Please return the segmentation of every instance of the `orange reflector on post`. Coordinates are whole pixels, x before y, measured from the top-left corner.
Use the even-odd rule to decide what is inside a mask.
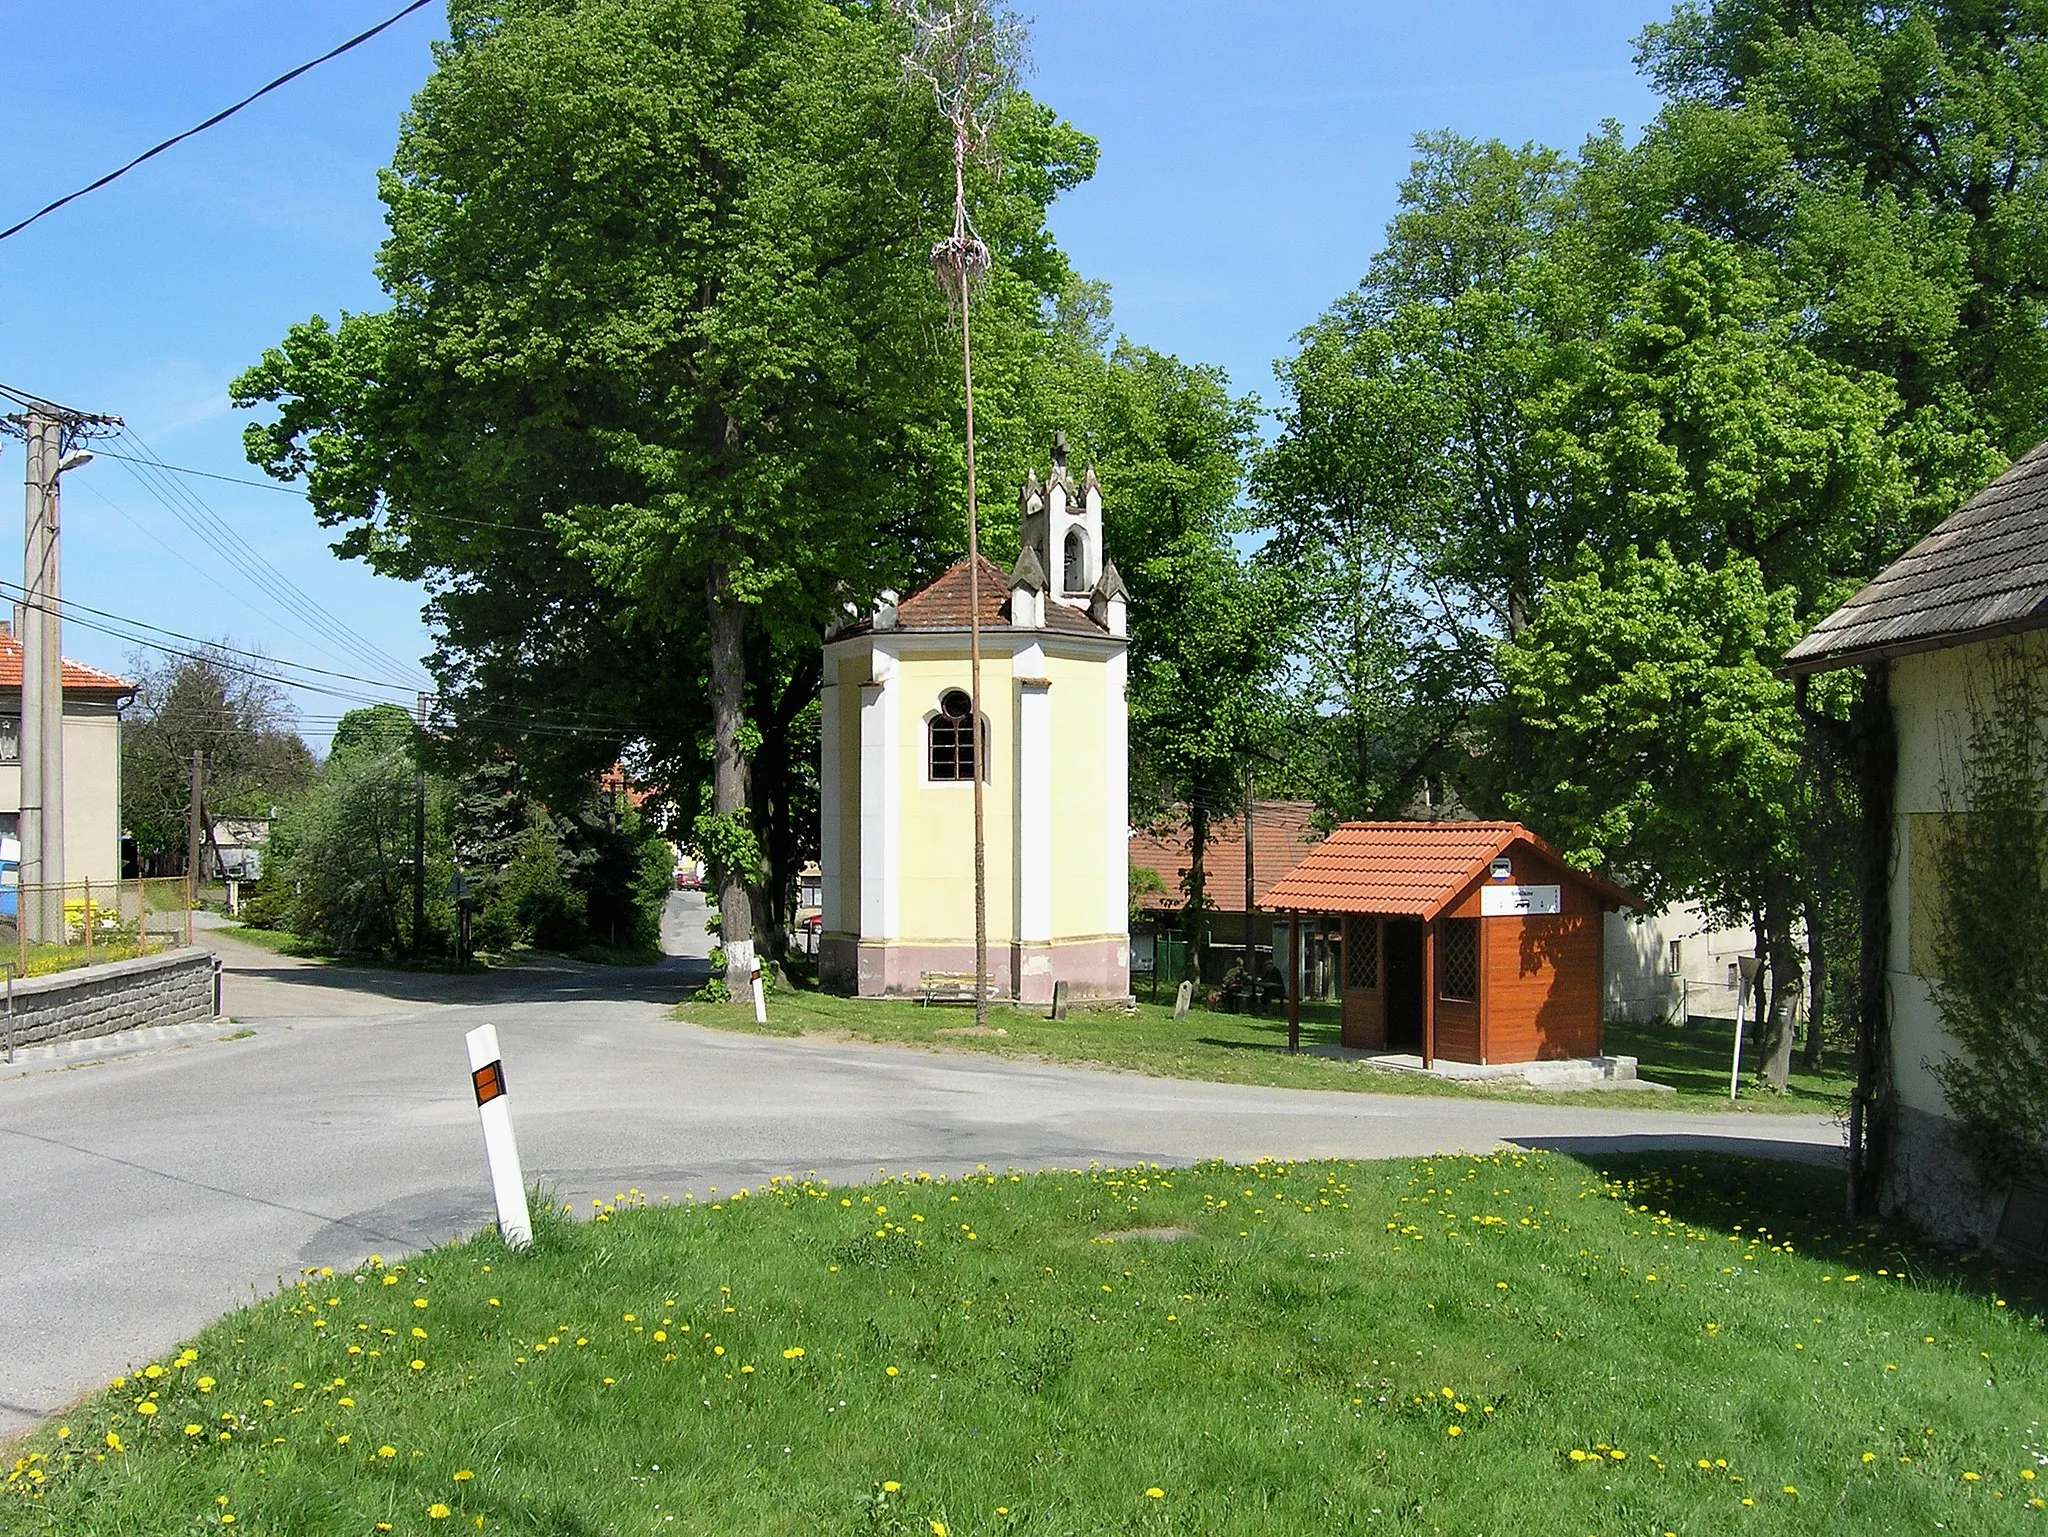
[[[472,1075],[477,1103],[480,1107],[505,1094],[506,1089],[501,1061],[493,1061],[473,1071]]]

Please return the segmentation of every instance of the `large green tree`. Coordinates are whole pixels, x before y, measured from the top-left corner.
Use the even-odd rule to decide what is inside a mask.
[[[509,0],[452,7],[452,36],[408,117],[382,190],[392,229],[377,262],[389,309],[299,326],[237,384],[237,399],[277,409],[248,433],[251,457],[279,475],[303,475],[321,518],[348,527],[341,549],[431,584],[448,713],[472,743],[504,744],[585,774],[640,742],[685,808],[703,776],[710,794],[694,831],[716,860],[730,974],[745,979],[764,864],[756,756],[769,734],[793,728],[814,685],[817,633],[841,604],[936,569],[958,530],[957,389],[940,365],[945,311],[927,265],[933,236],[950,227],[950,140],[929,102],[901,85],[902,31],[885,6],[808,0]],[[995,355],[1034,344],[1068,270],[1043,228],[1049,200],[1092,169],[1093,145],[1025,98],[998,125],[1005,176],[975,175],[975,214],[997,260],[977,316],[977,339]],[[766,755],[786,778],[790,753]]]
[[[1723,0],[1685,4],[1642,37],[1640,62],[1669,103],[1625,166],[1623,203],[1645,224],[1671,216],[1769,255],[1801,297],[1815,340],[1837,359],[1890,376],[1908,405],[1961,426],[1982,426],[1999,449],[2015,454],[2048,433],[2048,225],[2041,216],[2048,131],[2048,9],[2036,3],[1986,4],[1973,0]]]

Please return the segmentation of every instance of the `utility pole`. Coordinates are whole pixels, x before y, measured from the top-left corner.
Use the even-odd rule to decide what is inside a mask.
[[[0,419],[0,428],[22,438],[26,446],[24,562],[22,720],[19,740],[21,767],[19,882],[25,890],[16,918],[38,942],[60,941],[65,933],[63,886],[65,880],[63,714],[59,563],[59,479],[64,473],[90,462],[93,455],[81,445],[97,431],[120,427],[119,418],[83,414],[39,399],[20,397],[27,409]],[[41,888],[33,900],[26,899],[26,888]]]
[[[204,811],[205,773],[203,751],[195,746],[191,751],[190,772],[190,793],[188,815],[188,905],[197,908],[201,869],[201,860],[205,823]]]
[[[424,759],[428,706],[432,695],[420,692],[416,697],[417,725],[415,752],[414,860],[411,947],[415,955],[424,954],[424,876],[426,785]]]

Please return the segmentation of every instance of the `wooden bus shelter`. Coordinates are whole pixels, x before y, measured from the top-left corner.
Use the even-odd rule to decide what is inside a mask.
[[[1289,916],[1289,1042],[1293,1050],[1299,1043],[1299,939],[1304,914],[1341,916],[1341,1043],[1348,1048],[1419,1054],[1426,1067],[1440,1059],[1480,1065],[1595,1056],[1603,1049],[1604,910],[1642,905],[1630,894],[1600,877],[1576,870],[1521,824],[1507,822],[1365,822],[1344,824],[1265,894],[1260,908]]]

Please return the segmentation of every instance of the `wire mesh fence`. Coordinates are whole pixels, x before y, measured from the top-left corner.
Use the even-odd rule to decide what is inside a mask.
[[[188,885],[182,877],[155,879],[0,886],[0,962],[19,977],[43,975],[89,965],[133,958],[191,945],[193,928]]]

